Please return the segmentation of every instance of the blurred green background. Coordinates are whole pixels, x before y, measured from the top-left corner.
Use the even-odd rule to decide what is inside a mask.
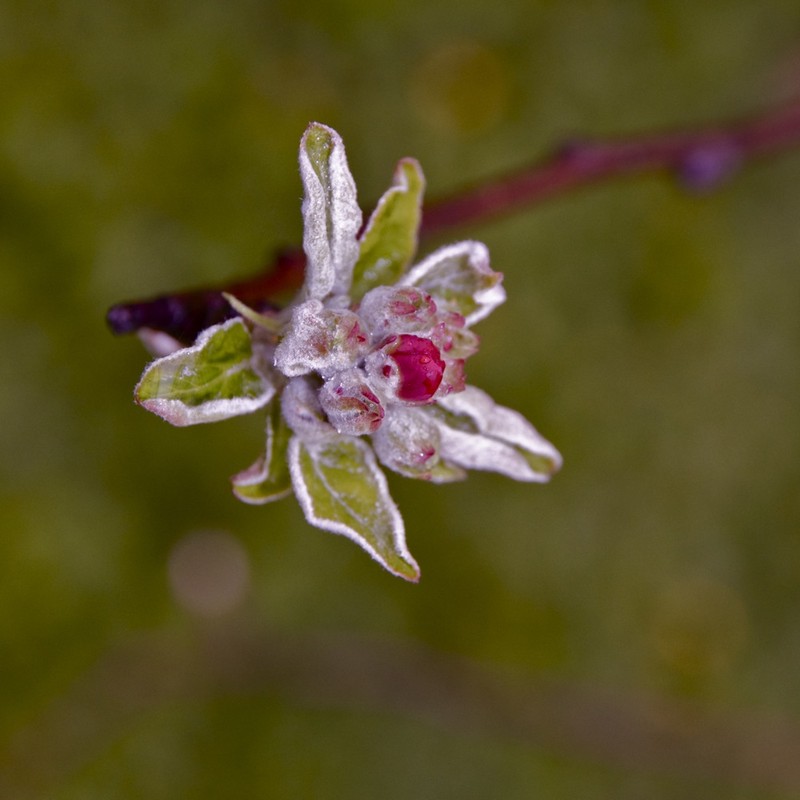
[[[135,338],[114,339],[104,325],[105,309],[118,301],[247,276],[277,247],[301,240],[297,141],[310,119],[326,122],[342,133],[365,207],[384,189],[399,156],[418,157],[433,197],[530,162],[570,135],[605,135],[727,120],[788,99],[800,85],[800,7],[795,1],[627,2],[364,1],[0,0],[0,419],[0,797],[19,798],[780,798],[800,795],[800,368],[800,152],[749,167],[711,195],[687,196],[664,176],[621,180],[576,192],[505,220],[453,232],[487,242],[506,280],[509,302],[479,326],[483,348],[470,362],[470,380],[523,413],[564,452],[565,468],[546,488],[481,474],[445,488],[391,479],[423,577],[418,587],[390,577],[351,543],[308,527],[293,500],[257,509],[235,502],[226,478],[251,463],[261,448],[262,420],[255,417],[179,431],[133,405],[131,391],[147,358]]]

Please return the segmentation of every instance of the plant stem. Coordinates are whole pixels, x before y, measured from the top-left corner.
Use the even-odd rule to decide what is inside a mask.
[[[556,148],[550,156],[531,166],[463,190],[424,206],[421,235],[432,236],[454,227],[483,222],[528,208],[558,195],[611,178],[661,171],[673,175],[689,192],[710,192],[750,161],[776,154],[800,145],[800,98],[748,118],[721,124],[603,139],[573,139]],[[114,305],[107,314],[107,322],[115,334],[131,333],[146,328],[162,331],[187,344],[203,329],[236,314],[220,293],[227,292],[258,311],[279,307],[284,295],[290,296],[301,286],[305,257],[300,248],[281,251],[267,268],[249,279],[225,286],[177,293]]]
[[[571,140],[556,148],[551,156],[529,167],[461,191],[426,206],[422,226],[424,234],[438,233],[451,227],[480,222],[532,206],[559,194],[606,179],[647,172],[665,172],[673,174],[687,190],[697,192],[710,191],[729,178],[748,161],[800,145],[800,99],[743,120],[703,127],[598,140],[584,139]]]

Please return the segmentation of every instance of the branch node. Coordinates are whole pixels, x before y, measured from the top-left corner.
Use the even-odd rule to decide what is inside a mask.
[[[729,139],[719,139],[699,144],[683,153],[677,164],[677,178],[683,188],[694,193],[705,193],[715,189],[722,183],[730,179],[743,163],[743,154],[741,148]]]

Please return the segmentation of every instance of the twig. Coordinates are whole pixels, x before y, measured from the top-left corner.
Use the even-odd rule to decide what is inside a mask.
[[[650,172],[665,172],[674,175],[687,190],[696,192],[712,190],[747,163],[800,145],[800,99],[785,105],[743,120],[697,128],[597,140],[573,140],[558,147],[552,155],[532,166],[425,205],[422,226],[422,235],[438,234],[451,227],[485,221],[528,208],[566,192],[607,179]],[[106,315],[113,333],[131,333],[146,328],[165,332],[184,343],[190,343],[201,330],[235,314],[221,296],[223,290],[258,308],[270,307],[280,294],[300,287],[305,257],[300,249],[281,250],[273,264],[253,278],[232,285],[180,293],[114,305]]]
[[[697,192],[712,190],[729,178],[747,162],[797,146],[800,142],[800,99],[744,120],[704,127],[602,140],[572,140],[557,148],[551,156],[528,168],[465,190],[426,206],[423,221],[423,233],[437,233],[450,227],[485,221],[535,205],[562,193],[606,179],[647,172],[664,172],[672,174],[687,190]]]

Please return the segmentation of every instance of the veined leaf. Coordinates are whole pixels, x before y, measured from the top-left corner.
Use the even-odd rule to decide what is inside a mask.
[[[438,401],[438,408],[433,407],[430,412],[439,423],[442,457],[465,468],[495,471],[521,481],[546,482],[562,465],[561,455],[522,415],[511,409],[496,404],[489,395],[475,387],[467,386],[463,391],[451,394]]]
[[[344,145],[339,135],[333,129],[318,123],[311,123],[302,137],[300,149],[300,172],[305,192],[302,210],[304,221],[303,247],[307,257],[305,288],[306,297],[310,299],[322,299],[332,292],[346,294],[349,289],[354,265],[358,257],[359,246],[356,238],[362,222],[362,214],[357,202],[355,184],[347,163]]]
[[[448,310],[457,312],[465,317],[467,327],[482,319],[507,298],[502,285],[502,274],[491,269],[488,250],[484,244],[474,241],[465,241],[439,248],[414,267],[400,280],[400,284],[418,287],[434,297],[438,305],[443,305]]]
[[[346,536],[358,544],[389,571],[407,580],[417,582],[420,569],[406,547],[403,521],[395,504],[389,495],[385,477],[377,465],[372,449],[363,439],[349,437],[316,444],[306,444],[296,437],[289,443],[289,465],[295,492],[309,523],[325,530]]]
[[[263,504],[280,499],[291,493],[291,483],[287,460],[287,450],[291,432],[281,414],[280,404],[276,401],[271,407],[267,416],[266,431],[266,447],[264,455],[247,469],[232,477],[233,491],[238,499],[251,504]]]
[[[193,345],[159,359],[148,366],[135,390],[135,400],[148,410],[162,417],[173,425],[180,426],[211,422],[252,412],[266,405],[274,395],[275,389],[267,379],[252,367],[253,356],[250,335],[241,319],[233,319],[204,330]]]
[[[421,168],[416,160],[408,158],[400,160],[395,171],[392,185],[381,198],[371,216],[360,241],[360,250],[353,274],[353,283],[350,293],[352,300],[357,301],[368,291],[376,286],[394,284],[401,276],[416,252],[422,200],[425,183]]]

